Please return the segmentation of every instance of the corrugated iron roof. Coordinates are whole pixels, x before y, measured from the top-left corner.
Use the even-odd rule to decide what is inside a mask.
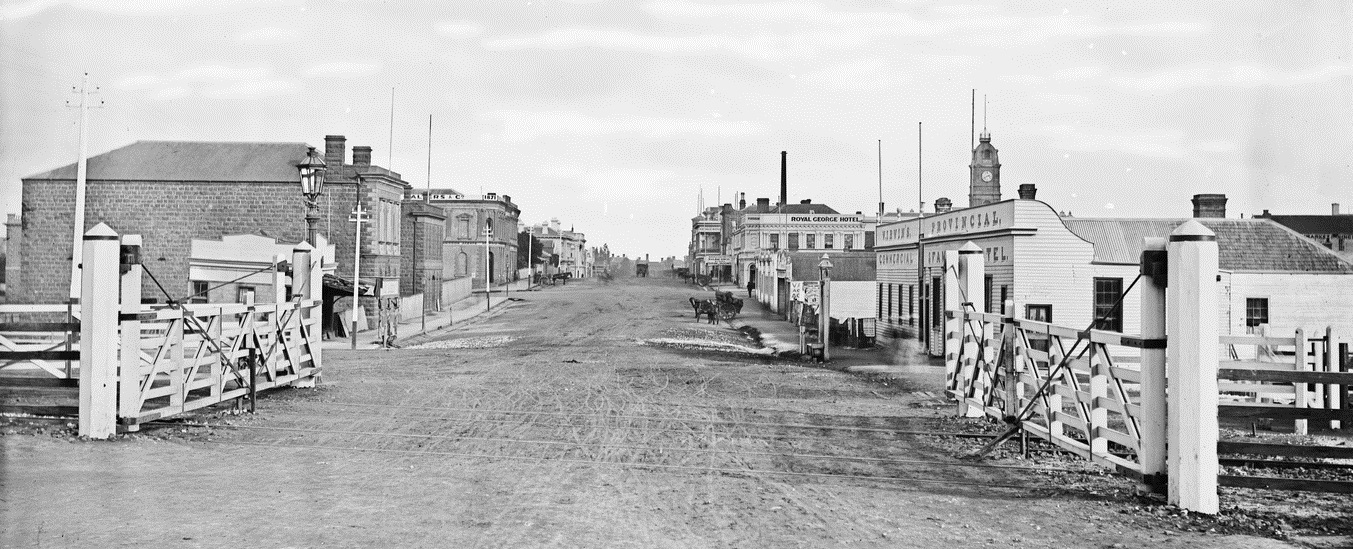
[[[1353,273],[1353,265],[1322,246],[1283,226],[1265,219],[1218,219],[1198,218],[1199,222],[1217,235],[1220,269],[1231,271],[1308,272]],[[1168,237],[1172,231],[1188,219],[1118,219],[1062,218],[1064,225],[1075,234],[1094,245],[1094,261],[1103,263],[1132,264],[1139,262],[1144,237]]]
[[[789,252],[794,280],[819,280],[818,265],[824,252],[828,255],[832,264],[831,279],[841,281],[872,281],[876,279],[876,254],[871,251],[857,250],[848,251],[840,250],[829,251],[825,250]]]
[[[150,141],[140,141],[90,158],[87,162],[87,179],[91,181],[108,180],[141,181],[197,181],[264,182],[298,181],[299,173],[296,166],[305,159],[307,151],[306,143]],[[28,180],[75,180],[77,166],[73,163],[22,179]]]

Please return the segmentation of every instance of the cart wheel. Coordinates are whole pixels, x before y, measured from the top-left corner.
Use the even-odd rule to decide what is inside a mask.
[[[734,318],[737,314],[733,311],[724,309],[721,309],[719,313],[719,317],[721,320],[728,321]]]

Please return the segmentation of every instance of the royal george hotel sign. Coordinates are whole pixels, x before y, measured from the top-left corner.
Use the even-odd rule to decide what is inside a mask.
[[[827,223],[860,222],[861,218],[857,216],[823,215],[791,215],[788,222],[796,223],[800,222],[819,223]]]

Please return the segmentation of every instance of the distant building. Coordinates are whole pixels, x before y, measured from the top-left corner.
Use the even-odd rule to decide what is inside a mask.
[[[591,276],[595,262],[595,253],[591,253],[586,247],[586,234],[572,230],[563,230],[558,218],[552,218],[548,223],[534,225],[530,229],[535,237],[541,241],[550,254],[558,254],[558,266],[559,272],[570,273],[576,278]]]
[[[1331,215],[1273,215],[1267,210],[1253,217],[1271,220],[1323,245],[1346,259],[1353,260],[1353,214],[1342,213],[1339,203],[1331,204]]]
[[[511,196],[488,193],[478,196],[467,196],[451,188],[434,189],[429,192],[428,202],[442,210],[445,217],[445,225],[442,243],[443,278],[448,280],[456,278],[471,277],[473,286],[484,287],[486,279],[495,284],[502,284],[516,279],[517,245],[517,229],[519,224],[520,210],[511,200]],[[409,199],[421,200],[425,197],[420,193],[410,193]]]
[[[1114,304],[1138,276],[1143,237],[1164,237],[1188,219],[1112,219],[1074,218],[1062,215],[1036,197],[1034,185],[1020,185],[1019,197],[952,211],[937,200],[936,214],[880,225],[877,234],[877,310],[879,340],[886,344],[905,338],[915,338],[934,355],[942,350],[945,252],[955,251],[971,241],[983,250],[985,257],[984,300],[961,300],[984,312],[1006,312],[1024,318],[1084,329],[1099,318],[1097,329],[1134,333],[1140,328],[1139,301],[1135,295]],[[1330,308],[1330,304],[1353,302],[1353,264],[1297,233],[1269,219],[1225,219],[1225,195],[1201,194],[1194,196],[1194,218],[1217,234],[1220,256],[1219,302],[1223,333],[1245,333],[1266,325],[1274,333],[1290,334],[1296,328],[1314,328],[1332,324],[1341,329],[1353,329],[1353,317]],[[974,151],[973,171],[991,169],[980,162],[981,147]],[[979,174],[972,181],[985,182]],[[976,188],[970,196],[982,195]],[[1014,309],[1004,309],[1008,300]]]

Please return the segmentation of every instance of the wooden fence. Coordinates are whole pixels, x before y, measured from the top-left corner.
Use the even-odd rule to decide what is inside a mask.
[[[1293,421],[1297,432],[1304,433],[1312,420],[1336,429],[1353,419],[1348,390],[1353,384],[1353,374],[1347,372],[1347,349],[1329,329],[1322,337],[1308,338],[1300,330],[1291,337],[1219,334],[1217,294],[1218,252],[1214,234],[1192,220],[1178,227],[1169,239],[1147,238],[1139,287],[1142,336],[1064,327],[978,311],[985,302],[983,251],[973,243],[945,254],[945,348],[947,390],[959,401],[959,414],[1008,421],[1055,445],[1141,479],[1145,488],[1167,491],[1169,501],[1190,510],[1213,514],[1219,511],[1218,485],[1327,491],[1353,493],[1353,483],[1220,474],[1220,454],[1353,459],[1351,448],[1257,444],[1219,440],[1220,419],[1269,418]]]
[[[288,286],[284,257],[275,258],[273,302],[262,304],[198,304],[142,305],[141,300],[142,269],[139,260],[140,237],[134,234],[120,237],[102,222],[84,236],[81,296],[78,309],[68,311],[65,305],[4,306],[5,322],[0,323],[0,412],[79,417],[79,435],[106,439],[118,430],[136,430],[140,423],[254,395],[263,390],[290,385],[310,386],[321,373],[321,271],[309,244],[298,244],[290,261],[293,295],[283,293]],[[79,323],[23,320],[25,315],[64,315],[80,318]],[[62,391],[60,405],[47,404],[39,390]]]

